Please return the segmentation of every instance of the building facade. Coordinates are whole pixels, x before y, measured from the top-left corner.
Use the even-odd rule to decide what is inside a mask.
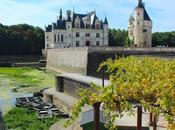
[[[52,23],[52,25],[48,25],[46,28],[45,35],[45,47],[46,49],[51,48],[65,48],[74,47],[93,46],[108,46],[108,22],[106,16],[104,21],[98,20],[100,19],[96,16],[96,12],[94,11],[90,12],[86,14],[78,14],[74,12],[72,12],[68,10],[67,13],[66,20],[62,15],[62,10],[60,10],[60,15],[57,19],[56,23]]]
[[[141,1],[143,0],[138,0],[138,4],[134,10],[134,13],[131,17],[130,15],[129,21],[128,28],[128,33],[130,41],[135,45],[133,46],[140,47],[151,47],[152,45],[152,22],[145,8],[145,4]]]

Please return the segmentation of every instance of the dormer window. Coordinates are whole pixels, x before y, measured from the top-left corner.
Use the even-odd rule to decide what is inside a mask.
[[[98,22],[95,27],[96,29],[100,29],[100,24]]]
[[[100,22],[97,18],[95,22],[95,27],[96,29],[100,29]]]
[[[75,23],[75,28],[80,28],[80,23],[76,22],[78,23]]]
[[[90,29],[88,28],[90,28],[90,24],[86,24],[86,28]]]
[[[78,16],[77,17],[75,20],[75,28],[80,28],[80,20]]]

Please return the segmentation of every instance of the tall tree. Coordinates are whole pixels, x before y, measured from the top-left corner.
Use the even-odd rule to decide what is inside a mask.
[[[0,25],[0,54],[41,54],[42,50],[43,47],[44,49],[44,32],[41,28],[37,27],[34,27],[30,25],[24,24],[15,25],[9,26],[5,26],[1,24]]]

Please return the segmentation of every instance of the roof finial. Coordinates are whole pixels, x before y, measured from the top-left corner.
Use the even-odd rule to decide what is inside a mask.
[[[105,19],[103,23],[104,24],[108,24],[108,21],[106,17],[106,12],[105,14]]]
[[[75,6],[73,6],[73,14],[75,11]]]
[[[60,9],[60,15],[59,19],[62,20],[62,9]]]
[[[142,0],[138,0],[138,5],[141,5],[142,4]]]

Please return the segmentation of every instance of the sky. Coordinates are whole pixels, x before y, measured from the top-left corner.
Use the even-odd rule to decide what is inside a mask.
[[[56,21],[57,16],[59,16],[60,7],[63,11],[64,16],[66,16],[66,10],[73,10],[77,13],[86,13],[95,10],[97,15],[100,19],[104,19],[106,14],[109,23],[109,27],[119,29],[117,28],[123,29],[127,29],[128,21],[129,16],[132,14],[134,9],[137,4],[137,0],[0,0],[0,23],[7,25],[26,23],[34,26],[38,26],[44,29],[46,25],[50,24]],[[143,0],[144,4],[145,2],[146,9],[149,15],[153,22],[153,32],[175,31],[175,0]]]

